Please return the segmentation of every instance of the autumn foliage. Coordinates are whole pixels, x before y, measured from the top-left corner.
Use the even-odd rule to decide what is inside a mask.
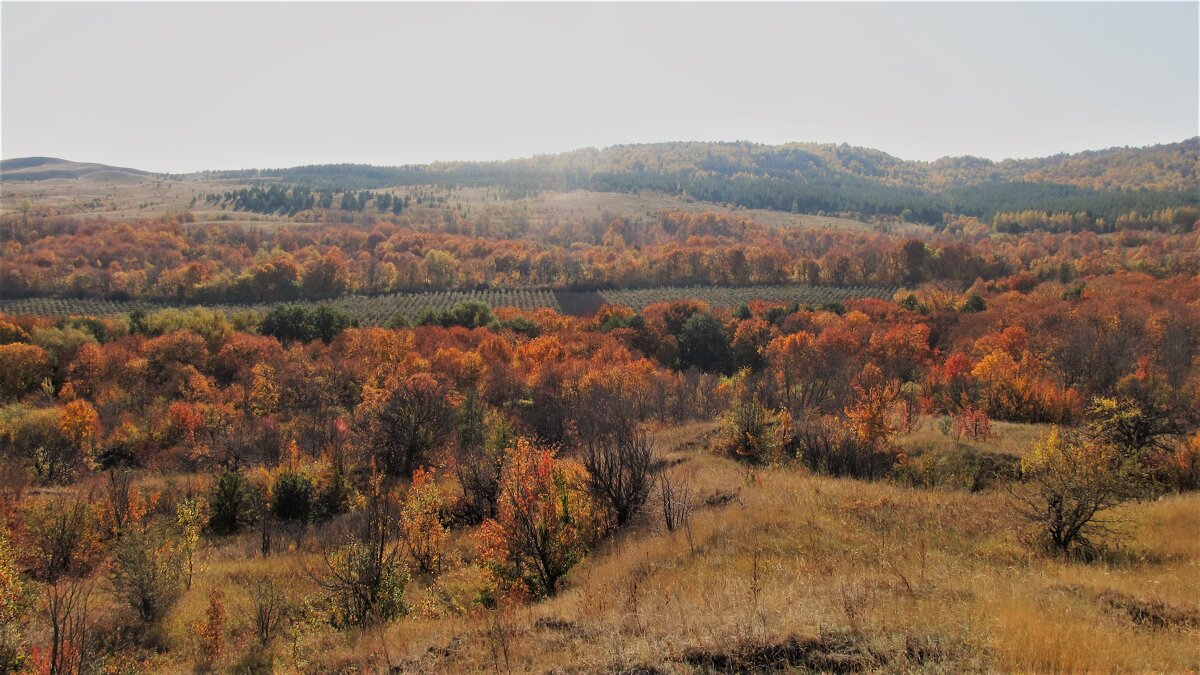
[[[582,468],[573,462],[556,458],[552,450],[537,445],[525,437],[519,437],[507,455],[503,466],[497,516],[484,522],[477,536],[479,553],[493,571],[511,591],[536,597],[555,594],[563,578],[584,556],[599,532],[600,524],[596,505],[587,494]]]

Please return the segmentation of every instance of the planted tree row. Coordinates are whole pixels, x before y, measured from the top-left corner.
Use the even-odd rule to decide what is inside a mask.
[[[545,308],[561,310],[552,292],[538,289],[491,290],[403,293],[374,296],[349,295],[320,302],[305,301],[294,304],[310,307],[323,303],[351,316],[363,325],[385,325],[398,314],[415,318],[428,311],[444,311],[466,301],[481,301],[494,308],[511,307],[526,310]],[[74,316],[102,316],[128,314],[138,309],[152,311],[172,306],[162,303],[155,303],[84,298],[28,298],[0,300],[0,312],[17,315]],[[268,312],[273,304],[260,303],[241,305],[225,304],[204,306],[214,310],[229,312],[254,311]]]
[[[693,299],[703,301],[714,307],[735,307],[756,300],[795,303],[817,307],[828,304],[842,302],[853,298],[872,297],[884,299],[893,298],[895,288],[863,286],[843,287],[801,285],[773,285],[768,286],[716,287],[693,286],[689,287],[667,287],[643,289],[626,289],[605,291],[601,293],[607,303],[626,306],[639,310],[654,303]]]

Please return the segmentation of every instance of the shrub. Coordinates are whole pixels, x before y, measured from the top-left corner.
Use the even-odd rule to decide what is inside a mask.
[[[445,503],[443,495],[435,480],[434,471],[422,468],[414,472],[411,485],[407,494],[401,517],[402,536],[410,553],[422,572],[433,573],[439,569],[448,533],[441,521],[441,513]]]
[[[410,577],[401,560],[399,548],[392,544],[397,517],[395,501],[382,485],[382,476],[372,475],[363,516],[362,532],[340,547],[323,555],[323,569],[314,580],[326,593],[331,609],[331,623],[336,627],[359,626],[388,622],[408,612],[402,597]]]
[[[868,444],[846,424],[831,416],[810,415],[797,425],[795,441],[798,447],[797,454],[803,463],[814,471],[833,476],[846,476],[867,479],[875,479],[885,477],[896,464],[898,455],[891,446],[882,448]]]
[[[191,630],[196,639],[200,657],[199,664],[205,670],[213,668],[220,659],[224,651],[225,645],[225,632],[226,614],[223,591],[212,589],[209,594],[209,602],[204,621],[195,621],[191,626]]]
[[[217,478],[208,501],[210,510],[209,529],[218,534],[232,534],[253,523],[256,515],[256,500],[254,491],[245,475],[238,471],[226,470]]]
[[[961,308],[961,312],[966,313],[978,313],[986,310],[987,306],[984,298],[977,293],[972,293],[963,304]]]
[[[777,461],[786,440],[791,432],[789,415],[785,412],[774,413],[761,403],[757,396],[743,390],[728,413],[721,420],[722,443],[729,453],[738,459],[756,464],[762,464]]]
[[[977,442],[986,441],[992,437],[991,420],[983,409],[975,407],[966,407],[954,417],[952,425],[952,432],[956,441],[960,441],[964,438]]]
[[[129,606],[144,624],[157,624],[182,596],[184,582],[184,565],[179,552],[178,543],[172,539],[164,527],[153,527],[144,529],[132,529],[125,532],[113,547],[110,580],[115,595]]]
[[[179,529],[181,541],[181,551],[184,560],[186,575],[186,588],[191,589],[193,577],[195,556],[200,542],[200,532],[202,524],[202,507],[195,499],[189,498],[179,499],[176,505],[176,525]]]
[[[495,516],[500,489],[501,474],[505,453],[515,438],[510,422],[500,414],[486,413],[478,401],[477,394],[471,391],[459,412],[458,441],[454,453],[453,471],[464,493],[468,515],[472,522],[478,523]]]
[[[363,541],[352,541],[325,557],[327,574],[321,584],[330,594],[329,599],[333,605],[331,622],[335,627],[366,626],[375,623],[387,623],[407,613],[403,597],[409,578],[408,571],[399,559],[398,549],[386,547],[382,550]]]
[[[16,560],[16,555],[11,545],[5,527],[0,523],[0,672],[9,673],[23,672],[29,656],[24,634],[31,622],[35,596],[33,586],[22,579]]]
[[[297,609],[289,591],[289,584],[278,577],[267,573],[242,573],[234,577],[235,583],[244,589],[250,602],[251,612],[249,619],[249,627],[260,647],[269,647],[295,615]]]
[[[521,436],[507,454],[503,467],[497,516],[484,522],[477,535],[480,556],[496,576],[514,590],[523,590],[536,597],[554,595],[562,579],[586,553],[598,535],[598,524],[594,505],[586,491],[587,476],[579,465],[556,459],[550,450],[536,446]]]
[[[343,471],[335,470],[327,482],[323,485],[317,498],[317,514],[319,518],[329,518],[347,513],[352,509],[357,495],[353,485]]]
[[[869,365],[854,387],[856,394],[855,401],[844,409],[842,419],[825,416],[808,415],[800,422],[796,435],[799,456],[812,470],[833,475],[861,478],[881,478],[890,472],[900,457],[899,449],[895,445],[895,437],[899,429],[896,423],[896,404],[900,397],[901,387],[897,380],[883,381],[879,370]]]
[[[1017,514],[1031,526],[1031,540],[1055,552],[1093,552],[1099,539],[1113,534],[1112,521],[1102,517],[1104,512],[1141,494],[1140,472],[1136,462],[1126,457],[1115,447],[1078,433],[1055,427],[1022,459],[1022,473],[1027,482],[1025,489],[1015,490]]]
[[[1184,441],[1172,450],[1161,457],[1158,473],[1159,479],[1167,488],[1178,491],[1200,490],[1200,432]]]
[[[306,525],[312,520],[316,511],[317,500],[316,491],[312,479],[301,471],[285,470],[278,474],[273,483],[271,493],[271,512],[278,520]]]

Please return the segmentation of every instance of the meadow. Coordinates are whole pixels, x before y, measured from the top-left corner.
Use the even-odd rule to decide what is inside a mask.
[[[575,566],[558,596],[532,605],[514,604],[487,610],[468,603],[488,582],[474,566],[471,537],[459,532],[449,541],[446,566],[436,578],[416,575],[404,594],[411,613],[389,626],[339,632],[315,622],[290,625],[269,661],[276,670],[290,672],[737,672],[790,669],[830,672],[1189,672],[1200,668],[1200,613],[1195,593],[1200,584],[1200,502],[1196,494],[1168,496],[1122,509],[1128,535],[1104,559],[1087,565],[1032,553],[1016,537],[1008,491],[999,485],[977,493],[955,488],[920,490],[895,481],[869,482],[820,476],[798,467],[748,468],[712,446],[719,430],[710,422],[658,429],[654,440],[667,475],[689,486],[690,525],[666,532],[656,496],[636,523]],[[319,543],[334,531],[317,528],[273,557],[261,558],[255,533],[206,545],[197,559],[197,576],[165,628],[169,653],[144,664],[162,671],[187,669],[200,654],[192,627],[204,621],[210,590],[225,592],[232,641],[248,640],[257,601],[240,581],[255,574],[280,575],[294,598],[319,591],[311,575],[320,565]],[[1000,425],[996,439],[977,445],[982,452],[1007,454],[1047,431],[1031,425]],[[960,453],[964,445],[935,430],[929,419],[899,442],[909,449],[938,443]],[[230,660],[215,664],[218,669],[253,668],[255,663]],[[197,477],[175,476],[170,479],[184,485]]]

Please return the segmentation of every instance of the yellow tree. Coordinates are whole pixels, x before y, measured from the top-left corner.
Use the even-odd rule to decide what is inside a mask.
[[[270,366],[264,363],[254,365],[252,371],[250,388],[248,394],[248,408],[256,417],[268,416],[277,410],[280,396],[275,370]]]
[[[63,409],[59,419],[59,431],[75,450],[79,452],[90,469],[94,469],[98,467],[96,448],[96,441],[102,431],[98,413],[88,402],[81,399],[77,399],[67,404]]]
[[[441,490],[436,483],[434,470],[420,468],[414,472],[401,515],[402,536],[410,553],[422,572],[433,573],[439,570],[448,533],[441,521],[441,514],[445,501]]]
[[[1034,539],[1053,551],[1092,550],[1097,539],[1113,533],[1111,521],[1103,516],[1106,511],[1140,495],[1139,469],[1135,460],[1125,455],[1116,447],[1078,433],[1055,427],[1022,459],[1022,473],[1026,480],[1024,488],[1015,492],[1018,514],[1033,527]]]

